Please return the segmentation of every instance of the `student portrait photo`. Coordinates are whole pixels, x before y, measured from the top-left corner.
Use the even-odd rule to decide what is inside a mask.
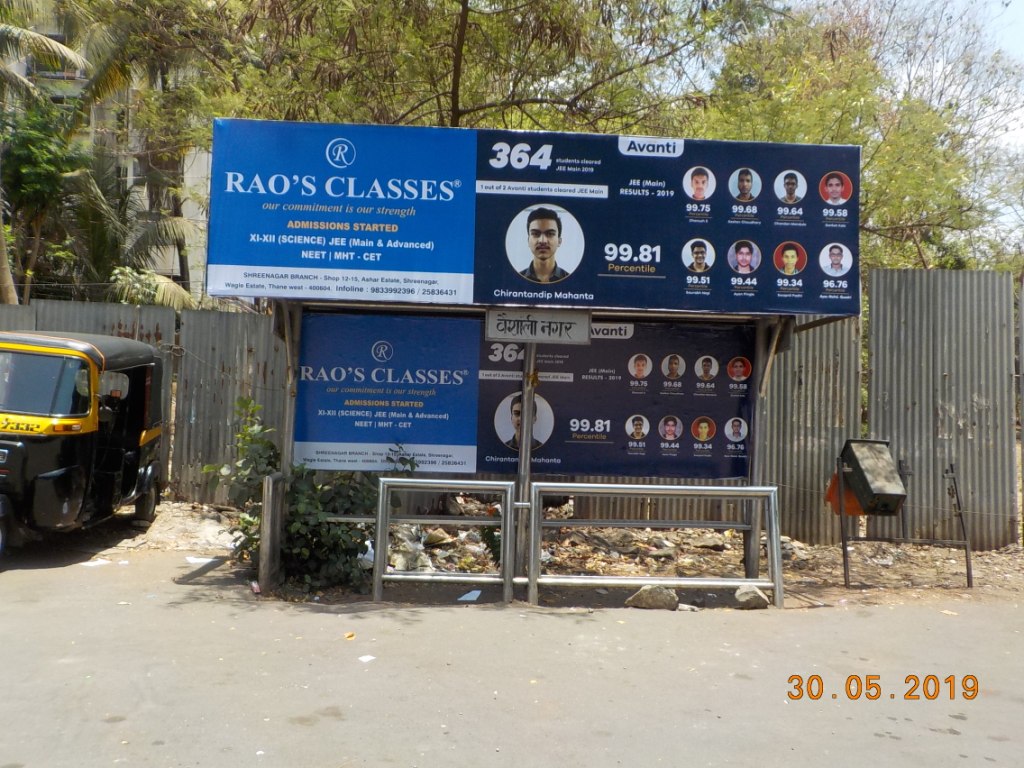
[[[506,447],[514,451],[519,452],[522,429],[522,392],[514,392],[503,399],[495,410],[494,425],[497,436]],[[531,446],[534,450],[540,447],[548,440],[553,430],[554,422],[553,412],[547,401],[539,395],[534,395],[535,410]]]
[[[807,184],[802,174],[794,170],[785,170],[777,176],[774,183],[774,191],[780,202],[786,205],[794,205],[800,203],[806,194]]]
[[[736,417],[729,419],[726,428],[725,436],[731,442],[739,442],[745,439],[748,432],[748,428],[746,422],[741,418]]]
[[[830,243],[823,248],[819,255],[819,263],[824,274],[830,277],[837,277],[845,275],[851,268],[853,261],[852,253],[846,246],[839,243]]]
[[[683,248],[682,258],[684,266],[692,272],[699,273],[709,272],[715,260],[714,247],[707,241],[703,239],[694,239],[687,242]]]
[[[716,359],[710,356],[704,356],[697,359],[694,365],[694,373],[699,381],[711,381],[717,376],[718,370],[718,364]]]
[[[659,433],[664,440],[669,441],[674,441],[678,440],[680,436],[679,431],[679,421],[677,417],[673,415],[669,415],[662,418],[659,424]]]
[[[727,260],[731,268],[738,274],[750,274],[756,271],[760,265],[761,257],[760,251],[756,244],[749,240],[739,240],[731,246],[727,256]]]
[[[750,168],[745,167],[735,170],[729,180],[729,191],[737,202],[752,202],[759,196],[762,185],[759,175]]]
[[[750,362],[746,357],[738,356],[731,359],[727,365],[727,372],[730,379],[737,382],[743,382],[751,375],[752,367]]]
[[[837,170],[826,174],[822,179],[819,185],[819,192],[822,198],[828,205],[837,206],[844,205],[853,194],[853,184],[847,175]]]
[[[697,166],[688,170],[683,178],[683,184],[684,192],[692,199],[696,201],[703,201],[711,197],[714,192],[716,184],[714,175],[709,169],[703,166]]]
[[[649,424],[646,418],[639,414],[635,414],[628,419],[625,426],[626,432],[630,440],[641,440],[645,438],[649,431]]]
[[[649,375],[652,369],[651,359],[642,352],[631,357],[628,364],[629,373],[636,379],[644,379]]]
[[[805,268],[808,258],[805,250],[799,243],[788,241],[780,244],[774,251],[773,262],[777,270],[784,275],[797,275]]]
[[[506,253],[510,263],[520,277],[534,283],[557,283],[569,277],[581,263],[584,251],[584,236],[579,222],[565,209],[555,205],[536,205],[519,212],[507,229],[505,241]]]
[[[714,422],[710,417],[702,416],[695,419],[691,424],[690,432],[693,437],[700,442],[706,442],[712,439],[716,432],[716,427]]]
[[[663,358],[661,365],[661,370],[664,377],[670,380],[678,380],[685,371],[685,363],[679,354],[672,353]]]

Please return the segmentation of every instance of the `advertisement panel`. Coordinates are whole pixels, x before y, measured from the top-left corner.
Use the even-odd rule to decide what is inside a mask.
[[[859,148],[553,133],[381,126],[304,124],[219,119],[215,121],[207,282],[210,295],[261,296],[313,300],[670,310],[706,313],[858,315],[860,310],[858,251]]]
[[[479,319],[331,314],[313,314],[303,316],[294,437],[294,461],[314,469],[381,471],[391,469],[386,456],[399,445],[403,454],[415,458],[421,470],[429,472],[475,472],[476,466],[478,353],[482,327]]]
[[[481,321],[473,318],[307,313],[303,319],[295,427],[295,461],[316,469],[382,471],[391,469],[386,457],[401,445],[402,454],[415,457],[421,471],[442,473],[517,472],[521,424],[522,343],[484,340]],[[748,473],[755,397],[751,381],[754,341],[753,327],[616,322],[593,324],[591,345],[547,344],[538,347],[532,466],[534,473],[705,478],[745,477]]]
[[[548,345],[538,346],[534,428],[531,460],[534,473],[612,475],[638,477],[735,478],[748,476],[755,396],[750,381],[754,351],[754,330],[748,326],[707,327],[625,322],[593,323],[590,346]],[[514,473],[517,467],[520,435],[522,345],[485,341],[480,354],[479,470]]]
[[[471,182],[475,161],[475,141],[472,132],[429,128],[316,124],[220,119],[214,121],[207,290],[214,295],[345,301],[390,301],[465,304],[472,302],[474,194]]]
[[[482,131],[478,133],[475,302],[620,308],[649,308],[705,312],[858,314],[859,310],[858,230],[859,150],[854,148],[711,141],[649,139],[609,136]]]

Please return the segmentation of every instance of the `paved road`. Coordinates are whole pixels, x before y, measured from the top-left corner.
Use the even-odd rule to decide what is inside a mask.
[[[717,609],[693,613],[608,609],[535,608],[522,604],[459,604],[448,594],[441,605],[377,603],[326,606],[265,601],[251,594],[239,574],[223,563],[188,562],[184,552],[123,552],[104,565],[68,550],[52,555],[37,551],[15,552],[0,575],[0,768],[90,768],[94,766],[336,768],[355,766],[451,767],[700,766],[1019,766],[1024,704],[1024,610],[1020,604],[974,599],[892,606],[771,609],[751,612]],[[906,700],[908,675],[957,678],[953,699],[942,681],[939,699]],[[880,700],[848,700],[844,686],[849,676],[879,675]],[[790,675],[821,676],[822,698],[789,700]],[[977,676],[981,694],[965,699],[960,683],[965,675]]]

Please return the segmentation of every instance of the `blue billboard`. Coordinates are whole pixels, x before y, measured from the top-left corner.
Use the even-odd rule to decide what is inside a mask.
[[[423,472],[476,472],[476,431],[478,356],[481,322],[471,318],[454,318],[328,314],[305,314],[303,318],[295,412],[294,460],[311,468],[374,471],[391,469],[386,457],[399,445],[404,455],[414,457]]]
[[[207,290],[211,294],[311,300],[490,306],[543,306],[621,309],[652,309],[701,313],[858,315],[861,309],[858,255],[859,148],[554,133],[382,126],[306,124],[219,119],[214,124]]]
[[[471,181],[475,162],[475,139],[470,132],[429,128],[311,124],[219,119],[214,121],[207,287],[209,294],[335,301],[391,301],[466,304],[472,302],[474,193]]]

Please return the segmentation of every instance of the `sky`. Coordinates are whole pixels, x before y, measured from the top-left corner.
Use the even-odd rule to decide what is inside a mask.
[[[992,14],[995,18],[993,32],[997,41],[1004,50],[1024,60],[1024,0],[986,0],[986,4],[993,9]],[[1005,5],[1005,9],[1001,8]]]

